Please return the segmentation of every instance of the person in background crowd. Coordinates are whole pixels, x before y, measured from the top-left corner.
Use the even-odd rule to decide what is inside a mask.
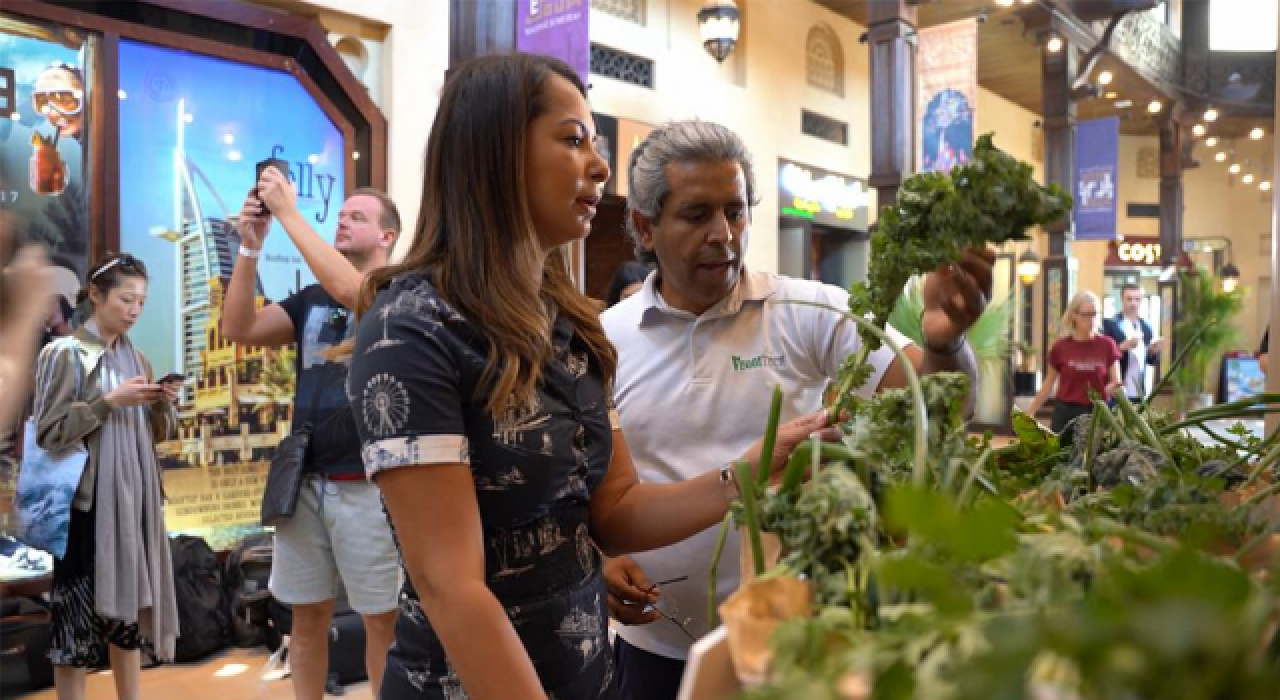
[[[52,302],[53,308],[46,320],[41,342],[41,348],[56,338],[68,336],[73,333],[72,320],[74,313],[74,309],[64,296],[54,295]]]
[[[1146,394],[1146,369],[1158,358],[1162,340],[1153,338],[1154,333],[1148,322],[1139,315],[1144,296],[1142,288],[1136,284],[1126,284],[1121,287],[1122,311],[1113,318],[1103,320],[1102,332],[1113,340],[1122,354],[1119,366],[1126,396],[1133,401],[1142,401]]]
[[[1029,413],[1034,416],[1052,393],[1056,401],[1050,427],[1056,433],[1061,433],[1072,420],[1092,411],[1091,391],[1105,398],[1123,386],[1119,369],[1120,351],[1112,337],[1098,333],[1098,298],[1092,291],[1080,291],[1072,298],[1061,321],[1060,336],[1051,347],[1045,381],[1029,407]]]
[[[297,385],[293,402],[293,431],[308,423],[314,425],[295,515],[276,527],[270,590],[277,599],[293,606],[290,658],[294,694],[298,700],[320,700],[324,694],[329,665],[328,634],[337,599],[344,593],[352,609],[362,616],[367,636],[365,662],[372,685],[378,688],[394,633],[399,575],[393,538],[376,486],[365,481],[355,424],[344,389],[348,367],[330,358],[332,349],[350,337],[355,327],[348,317],[364,275],[385,265],[401,228],[396,205],[381,191],[359,188],[341,206],[333,245],[329,245],[307,223],[296,207],[296,194],[286,175],[268,167],[244,202],[238,225],[242,243],[225,299],[221,330],[227,339],[254,347],[281,347],[296,343]],[[255,298],[258,260],[272,217],[276,216],[319,281],[278,302],[256,309]],[[261,213],[264,201],[271,214]]]
[[[650,266],[639,262],[629,261],[622,264],[617,270],[609,288],[606,301],[608,307],[612,307],[639,291],[642,287],[645,279],[652,270]]]
[[[167,439],[177,422],[173,406],[181,383],[155,384],[152,367],[126,335],[141,315],[147,295],[147,273],[142,261],[123,253],[92,267],[83,292],[93,306],[90,318],[71,337],[56,339],[41,351],[36,372],[35,416],[40,447],[56,453],[83,442],[88,450],[88,461],[74,498],[65,557],[55,561],[51,596],[52,630],[50,658],[54,665],[58,700],[84,700],[87,669],[100,667],[102,648],[107,647],[118,699],[139,699],[140,648],[146,644],[160,661],[172,661],[179,627],[170,550],[166,535],[156,443]]]
[[[578,292],[566,268],[568,244],[587,237],[610,169],[595,147],[596,132],[583,81],[573,69],[551,57],[517,54],[482,57],[456,68],[446,83],[429,139],[419,230],[403,262],[371,275],[362,296],[349,390],[362,437],[366,470],[379,486],[397,534],[407,579],[380,699],[581,700],[615,697],[604,585],[597,548],[616,554],[670,545],[723,520],[733,494],[717,470],[678,484],[639,483],[622,433],[614,428],[609,389],[617,356],[601,328],[596,303]],[[820,412],[783,426],[772,461],[780,469],[793,446],[827,424]]]
[[[0,436],[10,434],[28,402],[32,368],[47,315],[48,301],[52,295],[47,255],[41,246],[33,244],[19,246],[14,239],[10,214],[0,209]]]
[[[631,154],[627,222],[638,259],[658,265],[638,293],[602,314],[604,330],[618,350],[618,368],[613,397],[642,482],[671,487],[696,482],[743,458],[763,432],[774,386],[783,389],[783,421],[820,409],[823,391],[842,363],[862,346],[856,327],[837,312],[783,302],[790,298],[847,309],[848,292],[837,287],[750,270],[745,264],[757,180],[746,144],[731,130],[710,122],[682,121],[656,128]],[[692,638],[708,633],[708,573],[718,529],[710,527],[668,547],[608,560],[605,567],[611,613],[621,622],[616,643],[619,691],[626,700],[675,700]],[[914,346],[890,327],[918,371],[961,370],[976,378],[976,367],[964,333],[981,314],[990,293],[994,252],[969,250],[961,262],[928,276],[925,284],[924,349]],[[906,386],[906,373],[886,346],[869,358],[876,371],[858,393],[866,397],[879,388]],[[738,586],[736,567],[722,566],[717,578],[720,601]],[[738,539],[732,533],[722,561],[737,561]],[[656,588],[653,583],[682,578],[686,579]],[[663,618],[663,611],[687,625]]]

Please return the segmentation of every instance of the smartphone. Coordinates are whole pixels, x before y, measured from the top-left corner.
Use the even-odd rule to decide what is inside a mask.
[[[256,183],[260,180],[265,169],[273,166],[276,170],[287,178],[289,177],[289,162],[279,158],[269,158],[256,163],[255,190],[256,194]],[[263,216],[270,214],[269,209],[264,201],[259,214]]]
[[[172,372],[158,379],[156,384],[163,384],[175,381],[185,381],[185,375],[176,372]]]

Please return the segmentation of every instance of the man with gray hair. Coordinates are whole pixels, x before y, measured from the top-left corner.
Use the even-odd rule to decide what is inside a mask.
[[[726,127],[703,121],[681,121],[656,129],[635,149],[630,160],[627,227],[640,259],[658,264],[641,291],[602,314],[603,327],[620,354],[613,396],[638,474],[646,482],[675,482],[720,469],[728,500],[737,496],[730,465],[742,458],[765,427],[773,386],[784,391],[782,419],[793,427],[821,409],[822,393],[842,362],[861,347],[856,327],[834,312],[797,304],[770,303],[792,298],[847,309],[847,291],[833,286],[746,269],[744,262],[757,186],[749,152],[740,138]],[[625,700],[675,700],[691,640],[708,633],[708,570],[717,532],[713,528],[672,547],[607,561],[605,570],[611,613],[621,623],[616,644],[617,684]],[[973,249],[959,264],[934,271],[925,280],[924,348],[908,347],[906,352],[918,372],[961,370],[976,377],[976,367],[964,333],[984,310],[991,285],[993,253]],[[905,371],[883,347],[869,357],[875,371],[860,393],[907,385]],[[719,599],[738,587],[737,565],[724,565],[718,573]],[[738,562],[736,533],[731,533],[723,562]],[[651,582],[673,581],[659,588]]]

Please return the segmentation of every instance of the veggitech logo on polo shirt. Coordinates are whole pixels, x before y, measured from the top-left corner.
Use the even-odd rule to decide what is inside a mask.
[[[781,355],[774,356],[762,354],[751,358],[742,358],[736,355],[731,358],[734,370],[741,371],[763,368],[780,368],[784,367],[786,363],[785,356]]]

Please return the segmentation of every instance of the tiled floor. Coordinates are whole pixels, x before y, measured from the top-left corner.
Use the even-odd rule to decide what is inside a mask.
[[[292,700],[291,682],[287,679],[263,681],[260,676],[269,656],[264,648],[251,649],[231,649],[196,663],[167,665],[142,671],[142,700]],[[114,682],[109,673],[99,673],[89,676],[87,700],[115,700]],[[368,682],[346,686],[344,700],[373,700],[373,695]],[[55,700],[54,689],[50,688],[43,691],[13,696],[15,700]]]

